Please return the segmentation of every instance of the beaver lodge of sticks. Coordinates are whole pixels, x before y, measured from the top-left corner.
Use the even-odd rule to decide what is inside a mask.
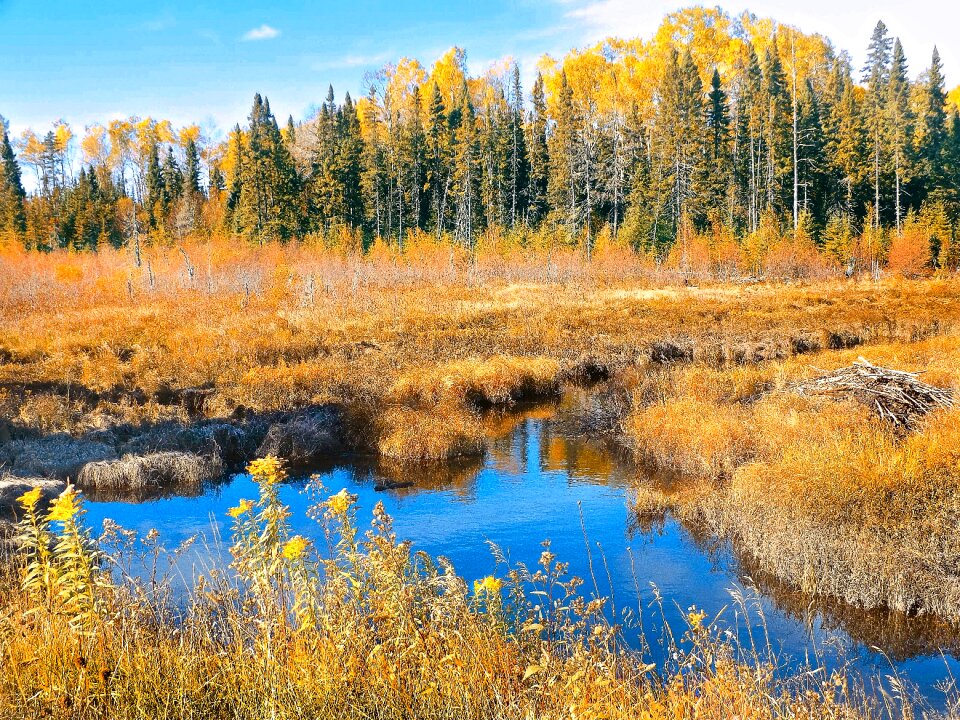
[[[937,408],[952,407],[954,400],[952,391],[922,382],[919,378],[920,372],[908,372],[879,367],[861,357],[851,365],[831,372],[824,372],[820,376],[791,386],[793,391],[805,395],[824,395],[853,398],[874,408],[879,416],[901,431],[911,431],[916,420]]]

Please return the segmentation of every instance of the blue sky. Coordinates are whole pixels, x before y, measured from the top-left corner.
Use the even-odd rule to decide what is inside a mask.
[[[15,133],[29,125],[41,130],[61,116],[76,127],[129,114],[170,118],[177,126],[194,121],[226,127],[244,119],[255,91],[266,93],[277,116],[302,118],[333,82],[339,99],[345,90],[359,93],[364,73],[402,56],[418,57],[426,66],[453,44],[466,48],[471,71],[477,72],[506,55],[519,61],[529,77],[537,58],[545,52],[557,54],[608,35],[650,36],[664,14],[684,5],[680,0],[501,0],[468,2],[353,0],[326,2],[163,2],[0,0],[0,113],[10,120]],[[747,10],[828,35],[860,64],[872,28],[879,17],[902,39],[914,74],[926,67],[935,42],[944,56],[949,87],[960,84],[959,3],[916,0],[912,3],[856,0],[737,0],[720,4],[733,14]]]

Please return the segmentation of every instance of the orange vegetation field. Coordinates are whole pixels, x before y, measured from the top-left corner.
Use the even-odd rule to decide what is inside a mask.
[[[630,252],[613,251],[587,265],[575,251],[506,257],[495,254],[472,263],[443,246],[426,243],[399,257],[384,247],[358,258],[306,247],[211,245],[147,251],[139,268],[129,253],[3,255],[0,277],[0,413],[15,427],[40,433],[84,431],[123,424],[226,416],[243,411],[264,412],[337,402],[358,415],[362,440],[398,457],[440,456],[474,432],[467,411],[478,405],[499,405],[523,395],[549,393],[559,382],[592,379],[649,363],[656,343],[676,343],[702,363],[719,368],[782,359],[797,353],[877,342],[909,342],[947,332],[959,314],[956,280],[857,282],[838,279],[809,284],[684,284],[684,277],[651,266]],[[463,432],[420,448],[410,447],[392,431],[414,419],[432,428],[431,413],[458,417]],[[183,390],[202,388],[202,407],[184,400]]]
[[[739,555],[789,588],[866,607],[886,607],[956,621],[960,614],[960,455],[960,412],[938,409],[906,433],[890,427],[863,403],[796,395],[792,383],[864,357],[876,364],[925,372],[926,383],[960,389],[960,280],[952,278],[720,283],[655,267],[632,253],[611,250],[587,263],[576,252],[467,256],[426,242],[400,255],[382,246],[361,257],[303,246],[200,245],[145,250],[139,267],[130,253],[2,255],[0,271],[0,417],[8,439],[119,432],[171,422],[185,425],[324,406],[342,411],[346,440],[394,461],[433,460],[480,453],[497,423],[483,412],[529,398],[555,397],[565,385],[602,383],[586,427],[631,450],[638,463],[637,512],[641,519],[671,511],[691,527],[732,541]],[[677,674],[651,676],[634,656],[614,647],[604,623],[580,606],[545,635],[529,603],[534,638],[510,634],[490,587],[471,594],[440,571],[411,572],[418,561],[385,529],[360,544],[343,498],[325,506],[339,562],[364,592],[299,563],[303,550],[253,536],[238,511],[237,546],[248,564],[240,581],[263,593],[255,609],[239,605],[230,586],[198,590],[185,631],[155,626],[153,602],[111,586],[98,595],[93,648],[82,633],[59,645],[73,612],[37,612],[37,590],[5,580],[0,650],[21,668],[19,683],[0,673],[0,707],[26,702],[37,717],[54,706],[58,717],[137,717],[136,706],[191,717],[258,717],[279,707],[321,717],[380,708],[381,717],[569,716],[586,717],[716,717],[735,708],[745,717],[858,717],[867,712],[845,695],[814,683],[779,684],[761,659],[745,661],[714,642],[694,612]],[[303,634],[286,624],[304,597],[314,604]],[[266,484],[257,522],[282,522]],[[97,680],[70,657],[104,663],[109,673]],[[384,628],[376,637],[355,635],[373,619]],[[36,665],[31,647],[61,648]],[[241,650],[249,640],[264,651],[256,661]],[[33,617],[22,636],[11,630],[20,617]],[[220,678],[217,684],[196,684],[200,676]]]

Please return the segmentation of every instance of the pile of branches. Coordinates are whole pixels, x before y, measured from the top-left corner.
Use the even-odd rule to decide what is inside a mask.
[[[938,408],[952,407],[954,400],[952,390],[930,385],[919,380],[920,372],[908,372],[879,367],[861,357],[850,366],[824,373],[818,377],[798,383],[791,388],[794,392],[804,395],[823,395],[852,398],[874,408],[879,416],[901,430],[910,430],[917,419]]]

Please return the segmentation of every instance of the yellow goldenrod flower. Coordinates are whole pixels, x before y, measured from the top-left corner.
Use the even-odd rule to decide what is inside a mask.
[[[237,519],[242,515],[248,513],[252,508],[254,504],[253,500],[241,499],[240,504],[237,506],[229,509],[227,513],[231,518]]]
[[[697,611],[691,607],[691,611],[687,614],[687,620],[692,630],[693,629],[698,629],[702,627],[703,620],[706,618],[706,611]]]
[[[72,488],[68,488],[52,503],[50,511],[48,515],[48,520],[64,522],[70,520],[78,512],[79,508],[76,502],[76,493]]]
[[[331,514],[336,515],[341,515],[345,514],[356,499],[344,489],[338,493],[330,497],[325,504]]]
[[[286,559],[291,560],[296,560],[302,558],[310,542],[302,536],[297,535],[293,537],[284,544],[283,549],[283,554]]]
[[[474,591],[477,595],[484,593],[491,595],[499,594],[503,585],[502,581],[493,576],[488,576],[480,580],[474,582]]]
[[[255,460],[248,465],[247,470],[255,481],[266,484],[275,484],[281,482],[286,478],[286,473],[282,466],[282,462],[275,456],[267,456],[267,457]]]
[[[30,510],[34,508],[41,497],[42,491],[40,487],[36,487],[31,490],[26,492],[18,498],[18,501],[25,509]]]

